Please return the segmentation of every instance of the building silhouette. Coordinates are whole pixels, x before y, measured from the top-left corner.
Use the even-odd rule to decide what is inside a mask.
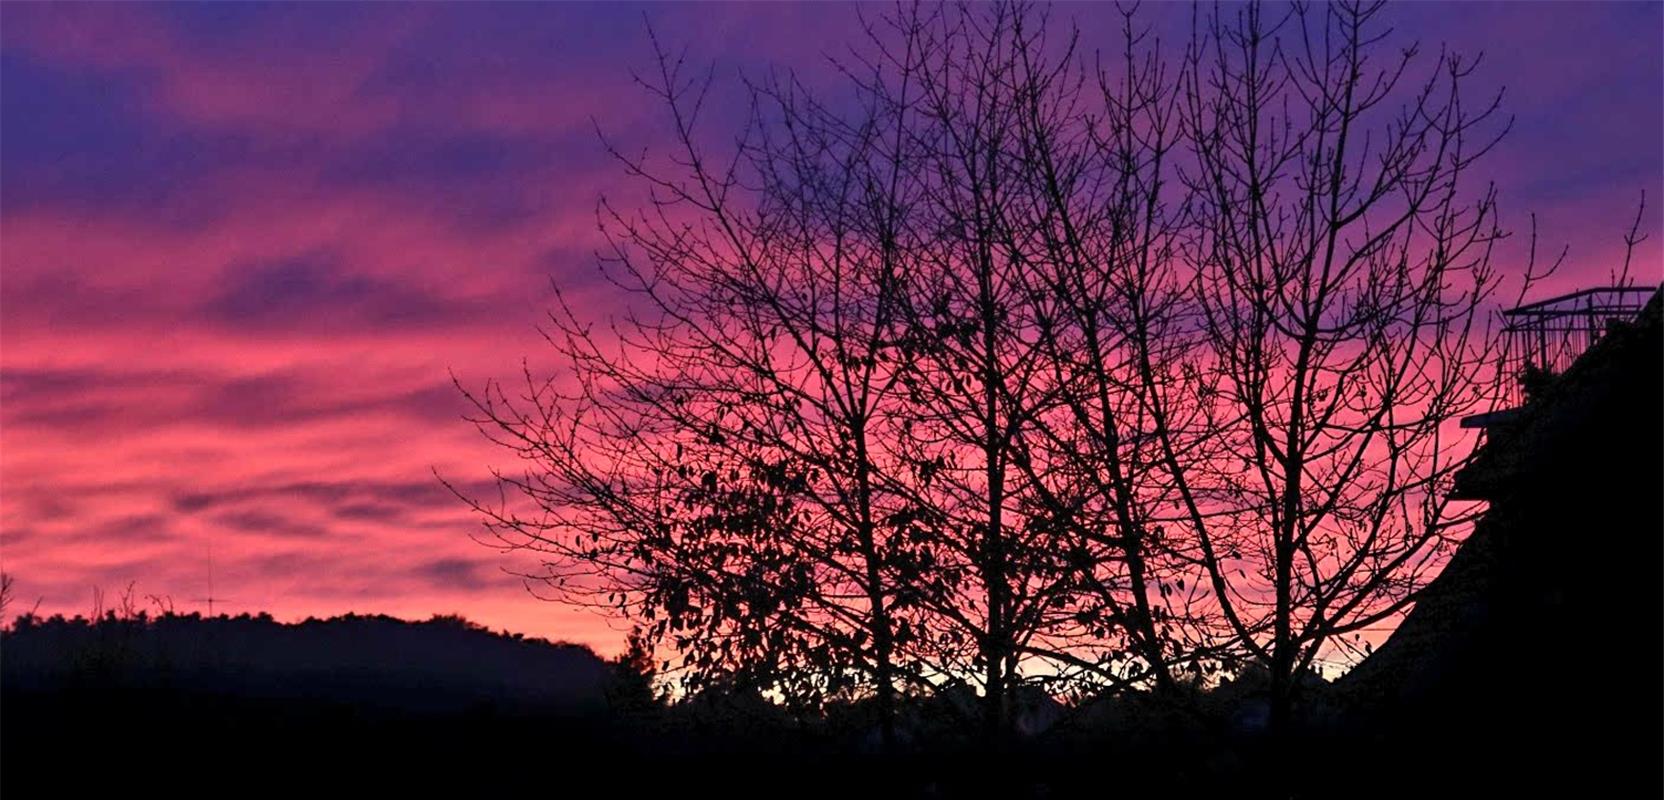
[[[1515,407],[1463,422],[1486,429],[1476,460],[1455,480],[1454,497],[1490,503],[1486,513],[1386,644],[1338,683],[1351,708],[1353,724],[1383,745],[1409,745],[1429,756],[1456,758],[1472,790],[1528,786],[1536,793],[1558,788],[1586,796],[1655,796],[1661,793],[1660,772],[1664,612],[1661,440],[1664,411],[1661,292],[1623,314],[1595,293],[1571,294],[1569,305],[1597,311],[1584,319],[1548,314],[1525,316],[1519,337],[1553,357],[1537,363],[1516,360],[1524,384]],[[1554,308],[1552,302],[1523,307],[1542,311]]]

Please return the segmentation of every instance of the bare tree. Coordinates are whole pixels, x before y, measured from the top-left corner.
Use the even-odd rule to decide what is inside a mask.
[[[546,334],[565,372],[471,392],[481,429],[527,462],[494,502],[471,498],[497,545],[540,555],[531,586],[643,622],[648,646],[675,651],[687,691],[738,683],[809,710],[832,698],[872,698],[889,742],[900,696],[968,681],[981,689],[988,735],[1010,728],[1012,695],[1026,683],[1094,692],[1145,686],[1170,697],[1179,683],[1258,662],[1270,672],[1273,727],[1286,732],[1304,672],[1403,612],[1463,534],[1474,510],[1451,505],[1445,490],[1472,450],[1453,421],[1495,401],[1499,340],[1485,323],[1501,277],[1490,261],[1500,230],[1494,191],[1466,186],[1470,168],[1504,132],[1495,97],[1473,106],[1461,91],[1473,64],[1443,52],[1424,70],[1417,48],[1388,54],[1377,2],[1270,11],[1256,4],[1199,15],[1183,58],[1169,61],[1134,9],[1121,9],[1121,40],[1094,64],[1037,9],[1014,3],[972,8],[902,7],[868,28],[868,46],[838,64],[849,95],[820,97],[787,74],[746,83],[750,117],[731,148],[707,147],[701,125],[713,79],[658,48],[657,72],[641,82],[665,107],[677,149],[665,162],[612,151],[652,199],[631,213],[602,204],[603,272],[628,300],[625,312],[600,326],[560,298]]]
[[[1020,665],[1054,618],[1049,612],[1061,593],[1057,529],[1029,523],[1030,487],[1013,460],[1013,446],[1055,395],[1036,326],[1054,300],[1034,288],[1016,209],[1031,200],[1021,161],[1021,114],[1034,95],[1055,96],[1071,53],[1047,54],[1047,21],[1021,5],[1007,5],[941,16],[930,32],[933,58],[922,72],[921,123],[916,130],[932,200],[924,216],[931,239],[918,260],[909,293],[908,318],[918,348],[905,376],[908,456],[930,482],[926,506],[932,510],[931,541],[956,579],[932,609],[939,628],[962,633],[975,647],[942,663],[950,673],[977,676],[983,693],[985,735],[996,739],[1006,729]]]
[[[1442,51],[1414,85],[1418,48],[1385,53],[1381,3],[1363,2],[1273,12],[1259,5],[1214,12],[1189,55],[1182,116],[1194,159],[1183,173],[1192,209],[1186,250],[1200,347],[1171,389],[1151,392],[1161,409],[1188,403],[1200,425],[1158,427],[1158,439],[1180,502],[1167,524],[1180,529],[1178,556],[1196,565],[1195,581],[1211,590],[1223,636],[1270,670],[1272,729],[1286,731],[1302,675],[1321,655],[1401,613],[1437,570],[1472,516],[1446,499],[1450,480],[1471,456],[1473,441],[1454,426],[1459,416],[1486,408],[1493,398],[1500,341],[1488,325],[1488,304],[1501,279],[1490,258],[1499,239],[1494,188],[1466,186],[1470,168],[1507,129],[1494,115],[1501,95],[1473,104],[1461,91],[1474,63]]]
[[[1173,589],[1186,590],[1184,568],[1168,559],[1156,511],[1175,496],[1157,445],[1163,429],[1188,426],[1194,403],[1167,404],[1168,377],[1189,353],[1195,334],[1183,327],[1188,273],[1179,250],[1184,229],[1183,202],[1171,174],[1175,151],[1182,145],[1176,76],[1133,8],[1122,8],[1121,44],[1087,81],[1052,94],[1030,92],[1020,124],[1024,181],[1034,192],[1012,227],[1024,238],[1033,292],[1055,300],[1037,314],[1039,340],[1058,398],[1016,441],[1016,463],[1031,477],[1037,517],[1071,532],[1073,592],[1066,605],[1075,624],[1051,658],[1086,670],[1092,684],[1147,683],[1165,692],[1174,688],[1173,665],[1186,661],[1200,671],[1202,655],[1215,645],[1193,629],[1197,612]]]
[[[519,516],[506,496],[495,506],[473,501],[502,545],[541,552],[547,571],[536,576],[566,600],[595,603],[649,620],[648,636],[681,652],[687,689],[740,677],[809,706],[838,693],[873,691],[886,741],[892,736],[897,681],[924,682],[918,666],[902,665],[898,648],[916,634],[908,616],[927,588],[907,498],[886,490],[906,482],[882,477],[900,464],[890,447],[903,435],[889,402],[908,343],[902,328],[901,276],[917,245],[907,218],[920,190],[910,173],[909,102],[920,43],[903,30],[904,48],[849,74],[857,90],[855,111],[835,114],[787,75],[749,85],[753,119],[730,154],[719,158],[701,146],[698,126],[711,81],[660,49],[657,74],[641,83],[664,103],[680,150],[666,171],[614,150],[627,171],[650,187],[655,203],[643,213],[601,210],[609,244],[605,274],[632,299],[626,315],[599,332],[563,302],[551,319],[550,342],[571,370],[568,384],[526,376],[527,390],[515,399],[494,383],[473,398],[482,429],[531,460],[537,469],[500,479],[538,515]]]
[[[15,578],[11,574],[0,572],[0,625],[5,622],[5,614],[13,599],[14,594]]]

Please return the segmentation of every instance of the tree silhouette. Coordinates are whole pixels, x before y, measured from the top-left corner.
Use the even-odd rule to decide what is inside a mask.
[[[616,712],[627,714],[639,714],[652,709],[658,704],[659,695],[654,683],[658,671],[650,643],[638,628],[628,635],[626,651],[608,662],[613,672],[605,690],[609,706]]]
[[[687,692],[742,685],[804,712],[836,699],[873,697],[890,743],[901,696],[978,687],[990,742],[1011,730],[1013,701],[1027,685],[1088,694],[1142,687],[1177,700],[1185,687],[1253,663],[1268,673],[1272,730],[1286,734],[1306,671],[1407,607],[1464,532],[1472,511],[1449,503],[1445,489],[1472,449],[1452,421],[1497,400],[1498,341],[1485,316],[1502,279],[1489,260],[1500,230],[1492,190],[1469,193],[1463,178],[1503,132],[1494,98],[1473,107],[1460,90],[1473,65],[1445,52],[1423,65],[1416,48],[1388,54],[1377,3],[1349,3],[1272,13],[1257,5],[1201,15],[1181,58],[1169,58],[1133,9],[1123,9],[1120,40],[1093,64],[1042,10],[1015,3],[972,8],[902,7],[867,27],[868,45],[840,66],[848,94],[828,98],[779,73],[746,83],[750,115],[731,149],[708,147],[702,129],[712,79],[656,45],[657,71],[640,83],[663,104],[678,150],[662,161],[612,151],[653,200],[631,211],[602,204],[603,272],[629,300],[627,311],[599,327],[561,295],[546,332],[564,373],[468,390],[482,431],[526,460],[496,501],[468,498],[502,546],[538,553],[544,568],[529,575],[557,597],[632,617]]]
[[[1229,637],[1271,672],[1271,727],[1285,730],[1301,674],[1333,644],[1402,612],[1467,528],[1473,512],[1447,498],[1450,481],[1471,456],[1473,439],[1458,436],[1452,420],[1488,408],[1498,394],[1499,333],[1486,326],[1486,307],[1501,280],[1491,260],[1492,246],[1505,235],[1497,224],[1495,189],[1465,190],[1469,169],[1507,130],[1494,116],[1501,94],[1474,103],[1461,91],[1474,63],[1447,51],[1422,67],[1416,47],[1383,53],[1382,3],[1343,3],[1274,14],[1257,5],[1214,16],[1188,58],[1182,113],[1196,159],[1183,177],[1193,216],[1185,260],[1191,268],[1198,352],[1166,395],[1197,407],[1204,423],[1192,431],[1165,429],[1158,434],[1179,497],[1180,555],[1201,565],[1193,580],[1210,590]]]

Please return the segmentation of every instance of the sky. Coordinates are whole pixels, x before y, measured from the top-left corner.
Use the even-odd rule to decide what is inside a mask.
[[[16,578],[17,611],[87,613],[94,589],[170,599],[179,611],[203,609],[211,567],[216,610],[268,612],[284,619],[358,611],[416,617],[455,612],[491,626],[618,651],[624,625],[533,598],[512,571],[533,565],[475,541],[480,525],[435,476],[476,491],[488,487],[488,467],[516,465],[468,425],[452,374],[468,385],[551,366],[535,327],[558,281],[600,316],[617,301],[597,278],[595,206],[602,195],[627,206],[642,196],[602,148],[597,129],[626,147],[662,153],[668,135],[658,108],[631,80],[652,62],[646,24],[732,87],[739,76],[773,68],[796,69],[812,86],[837,84],[828,60],[858,40],[861,8],[837,4],[7,4],[0,5],[0,567]],[[1393,6],[1394,40],[1485,54],[1473,85],[1502,90],[1514,129],[1480,169],[1498,187],[1505,226],[1522,233],[1498,251],[1501,269],[1517,269],[1533,213],[1543,248],[1569,248],[1566,266],[1539,294],[1606,282],[1643,191],[1648,201],[1634,270],[1644,284],[1664,278],[1664,3],[1418,3]],[[1081,24],[1085,46],[1112,45],[1113,8],[1073,3],[1057,10]],[[1158,3],[1145,10],[1170,22],[1189,16],[1189,6]]]

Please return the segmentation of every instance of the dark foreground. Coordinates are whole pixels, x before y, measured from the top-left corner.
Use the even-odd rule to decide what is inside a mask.
[[[7,798],[151,794],[224,797],[281,790],[318,795],[457,792],[618,797],[1408,797],[1564,793],[1576,796],[1655,796],[1659,785],[1656,730],[1624,731],[1623,720],[1656,719],[1656,708],[1618,709],[1611,726],[1593,727],[1595,717],[1546,704],[1470,709],[1466,717],[1438,711],[1390,714],[1347,698],[1345,685],[1312,682],[1303,730],[1287,744],[1287,769],[1275,770],[1272,743],[1258,724],[1261,698],[1251,679],[1184,698],[1182,710],[1135,694],[1075,708],[1036,707],[1022,721],[1031,731],[990,746],[946,699],[908,705],[902,745],[886,756],[863,707],[845,707],[812,721],[790,718],[756,696],[738,692],[668,705],[646,693],[620,667],[579,648],[507,637],[455,622],[411,624],[385,618],[354,618],[287,626],[264,620],[185,617],[154,621],[41,621],[0,638],[6,680],[0,690],[0,792]],[[437,666],[419,655],[433,649],[468,656]]]
[[[1101,797],[1159,793],[1166,797],[1484,796],[1504,792],[1536,796],[1565,791],[1574,796],[1657,796],[1657,763],[1624,765],[1577,747],[1560,751],[1556,762],[1519,758],[1479,741],[1458,744],[1409,736],[1306,740],[1295,773],[1271,776],[1256,768],[1257,744],[1160,735],[1091,744],[1085,739],[1017,743],[997,755],[972,748],[919,751],[894,759],[849,750],[814,736],[778,730],[767,736],[717,735],[692,731],[645,733],[594,717],[504,715],[492,712],[412,718],[367,714],[349,708],[203,698],[156,692],[89,692],[72,695],[6,696],[3,789],[7,797],[82,796],[107,791],[230,796],[282,788],[335,796],[342,791],[514,791],[559,795],[583,790],[603,796],[864,797]]]

